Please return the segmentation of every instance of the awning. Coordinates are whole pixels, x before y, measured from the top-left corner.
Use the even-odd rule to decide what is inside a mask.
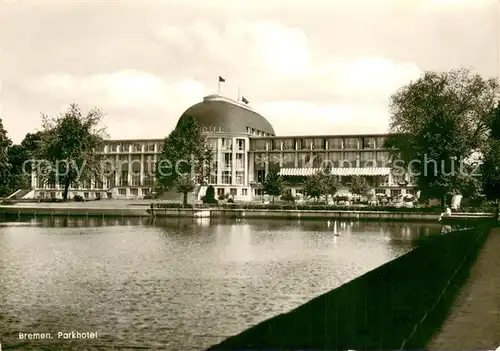
[[[360,168],[331,168],[331,174],[339,176],[385,176],[390,174],[390,168],[386,167],[364,167]],[[309,176],[321,171],[321,168],[281,168],[279,174],[285,176]]]

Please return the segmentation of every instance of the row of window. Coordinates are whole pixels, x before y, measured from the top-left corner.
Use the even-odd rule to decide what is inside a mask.
[[[250,146],[250,151],[261,150],[327,150],[350,149],[380,149],[385,147],[387,137],[348,137],[344,138],[338,137],[329,138],[321,137],[316,138],[297,138],[275,139],[251,139]]]
[[[238,188],[230,188],[228,193],[226,188],[216,188],[217,196],[224,196],[227,194],[231,196],[236,196],[240,195],[243,196],[247,196],[248,194],[248,190],[247,188],[243,188],[239,189],[240,191],[239,195],[238,192]]]
[[[247,126],[246,129],[248,134],[253,135],[266,137],[270,136],[274,136],[274,134],[269,133],[253,128]]]
[[[235,173],[235,177],[234,182],[233,184],[232,173],[231,171],[222,171],[221,174],[221,180],[220,184],[224,184],[231,185],[231,184],[238,185],[243,185],[244,183],[244,174],[246,174],[242,171],[236,171]],[[213,184],[219,184],[218,178],[216,174],[214,174],[210,176],[210,183]]]
[[[264,168],[266,164],[279,166],[285,168],[302,167],[311,167],[318,168],[326,165],[327,163],[333,167],[381,167],[387,165],[390,161],[390,153],[386,151],[371,152],[373,151],[357,151],[349,152],[346,151],[342,152],[331,152],[313,153],[309,152],[271,153],[254,153],[254,168]]]
[[[114,153],[118,152],[125,153],[135,152],[139,153],[146,152],[161,152],[164,144],[158,143],[145,143],[147,144],[139,143],[110,143],[101,148],[98,152],[110,153]]]
[[[221,150],[219,150],[223,152],[226,151],[232,151],[233,149],[233,138],[221,138]],[[237,138],[235,142],[236,143],[235,148],[236,151],[240,151],[241,152],[245,151],[245,139],[241,139]],[[207,142],[215,153],[218,149],[218,139],[212,138],[208,138]]]

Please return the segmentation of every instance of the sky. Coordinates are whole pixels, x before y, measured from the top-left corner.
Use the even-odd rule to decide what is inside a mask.
[[[41,129],[41,113],[53,116],[66,110],[71,103],[78,103],[85,112],[92,107],[100,107],[105,113],[103,122],[111,138],[162,138],[168,135],[184,111],[207,95],[217,93],[218,75],[227,79],[221,86],[220,95],[235,99],[240,95],[250,101],[250,106],[269,120],[278,135],[365,133],[387,133],[390,118],[388,106],[390,96],[399,88],[418,78],[425,70],[444,71],[462,67],[471,68],[486,77],[499,76],[499,6],[496,0],[226,0],[169,0],[45,1],[1,0],[1,74],[0,115],[11,139],[18,144],[27,133]]]

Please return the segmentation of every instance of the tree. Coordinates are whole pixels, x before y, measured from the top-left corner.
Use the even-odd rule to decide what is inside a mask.
[[[272,203],[274,203],[275,197],[280,196],[284,193],[284,184],[283,180],[281,176],[277,170],[271,170],[266,176],[262,184],[263,191],[268,195],[272,196]]]
[[[471,175],[474,166],[464,162],[481,149],[488,138],[488,129],[499,90],[498,80],[492,79],[485,79],[467,69],[457,69],[446,73],[427,72],[419,79],[405,86],[392,95],[390,106],[391,117],[390,128],[392,135],[389,139],[387,145],[392,147],[393,159],[398,161],[397,170],[399,174],[410,172],[414,175],[423,198],[437,197],[441,198],[444,206],[448,194],[461,193],[474,188],[477,182]]]
[[[500,103],[499,103],[493,115],[491,126],[491,135],[489,144],[483,155],[483,161],[480,168],[481,170],[483,190],[486,197],[489,200],[496,201],[497,214],[496,212],[497,218],[500,207],[500,130]]]
[[[217,203],[217,199],[215,197],[215,190],[213,186],[214,185],[209,185],[207,188],[204,199],[204,203]]]
[[[364,196],[368,195],[371,189],[365,177],[358,176],[354,176],[349,187],[350,192],[353,194],[357,195]]]
[[[98,177],[102,176],[102,157],[95,152],[102,147],[104,139],[107,135],[104,128],[98,128],[103,116],[102,110],[94,108],[84,115],[77,104],[72,104],[65,113],[52,118],[42,114],[43,130],[40,134],[41,138],[35,153],[38,162],[35,168],[36,175],[44,182],[63,184],[63,199],[67,200],[69,187],[86,180],[89,181]]]
[[[304,194],[315,199],[315,202],[320,197],[327,194],[327,187],[324,180],[324,176],[320,171],[308,177],[305,181],[303,186],[303,190]]]
[[[9,182],[11,174],[11,166],[8,155],[8,150],[12,143],[10,139],[8,138],[7,133],[3,126],[2,120],[0,117],[0,196],[4,196],[8,195],[9,191]]]
[[[206,141],[206,138],[198,121],[193,116],[187,116],[180,119],[176,127],[165,139],[162,152],[159,156],[156,169],[156,175],[159,192],[174,189],[179,192],[183,193],[184,204],[187,204],[187,194],[194,189],[196,184],[206,184],[209,178],[213,156],[213,151]]]
[[[324,185],[322,188],[323,192],[324,190],[325,200],[328,201],[328,195],[332,196],[333,199],[335,195],[338,191],[341,185],[341,183],[338,176],[331,174],[331,168],[332,167],[328,166],[323,170],[321,172],[321,176],[320,178]]]

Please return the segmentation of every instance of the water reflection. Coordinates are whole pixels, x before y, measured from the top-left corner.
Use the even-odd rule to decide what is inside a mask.
[[[16,336],[19,331],[55,332],[61,330],[99,331],[99,340],[77,341],[62,345],[56,341],[30,342],[21,349],[91,349],[98,344],[103,349],[144,347],[148,349],[189,350],[202,349],[263,320],[291,309],[374,268],[407,252],[427,237],[441,234],[440,225],[425,223],[389,223],[342,221],[318,221],[148,218],[120,219],[50,217],[33,219],[5,218],[0,228],[0,302],[0,333],[3,345],[19,344]]]

